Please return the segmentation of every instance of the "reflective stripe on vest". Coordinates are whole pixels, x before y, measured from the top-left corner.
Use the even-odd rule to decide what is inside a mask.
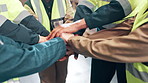
[[[66,3],[66,0],[54,0],[52,10],[53,15],[52,13],[51,16],[51,23],[53,27],[57,27],[59,25],[63,24],[65,15],[66,15],[66,8],[67,10],[66,5],[69,3]]]
[[[145,65],[141,63],[130,63],[126,64],[126,73],[127,83],[148,83],[148,67]]]
[[[11,79],[7,81],[3,82],[4,83],[20,83],[20,82],[19,78],[15,78]]]
[[[143,10],[143,7],[148,5],[147,1],[148,2],[147,0],[128,0],[131,5],[132,11],[126,18],[127,18],[131,17],[136,16],[137,12],[138,14],[140,10]],[[124,7],[124,6],[123,5],[123,7]]]
[[[50,22],[47,14],[43,4],[41,0],[31,0],[31,3],[33,7],[33,9],[38,17],[39,21],[44,25],[44,28],[45,26],[47,30],[50,31]],[[52,11],[53,14],[51,14],[51,18],[52,20],[59,19],[64,17],[66,13],[66,5],[65,0],[54,0],[53,4]]]
[[[55,19],[64,17],[66,13],[66,1],[64,0],[54,0],[52,10],[53,15],[52,13],[51,18],[53,21]]]
[[[105,25],[102,27],[109,28],[107,27],[111,28],[118,24],[122,22],[127,18],[135,16],[141,9],[142,11],[143,6],[147,5],[147,0],[117,0],[121,5],[123,8],[124,12],[126,16],[124,19],[110,24]],[[84,0],[82,1],[81,2],[79,5],[84,5],[91,9],[92,8],[96,7],[97,5],[99,7],[104,5],[109,3],[106,3],[111,1],[113,0]]]
[[[86,6],[93,11],[94,11],[98,8],[104,5],[109,4],[110,0],[79,0],[78,6],[79,5],[85,5]]]
[[[4,16],[0,15],[0,26],[7,20]]]
[[[18,23],[22,21],[22,19],[23,19],[29,15],[30,15],[30,13],[26,11],[19,0],[8,0],[10,1],[4,0],[0,0],[0,15],[2,15],[6,17],[8,19],[16,23]]]
[[[125,15],[126,16],[131,12],[132,12],[131,4],[130,4],[128,0],[117,0],[121,5],[123,8]],[[127,8],[128,8],[128,9],[127,10]]]
[[[132,31],[134,30],[144,23],[148,21],[148,10],[147,12],[148,8],[148,5],[143,5],[142,8],[143,6],[142,10],[138,13],[133,26]],[[148,4],[148,0],[147,2],[144,2]],[[146,12],[145,13],[145,11],[146,11]]]
[[[127,82],[130,83],[148,83],[148,66],[145,65],[141,63],[127,63],[126,66],[126,72]],[[147,8],[148,10],[148,5],[142,6],[143,7],[140,11],[139,9],[139,12],[136,17],[135,21],[133,25],[132,31],[133,31],[139,27],[141,25],[147,22],[148,22],[148,17],[147,19],[148,13]],[[144,2],[148,4],[148,0],[147,2]]]
[[[45,9],[41,0],[31,0],[31,2],[33,9],[35,12],[35,13],[38,17],[39,22],[42,23],[45,28],[50,32],[50,26],[49,22],[50,24],[48,16]]]

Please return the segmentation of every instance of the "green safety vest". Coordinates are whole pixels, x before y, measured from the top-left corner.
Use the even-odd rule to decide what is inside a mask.
[[[0,0],[0,15],[2,15],[6,17],[8,19],[16,23],[20,23],[23,19],[29,15],[31,14],[24,9],[26,8],[24,8],[19,0],[8,0],[10,1],[6,0]]]
[[[39,20],[43,25],[45,27],[46,27],[47,30],[50,31],[50,23],[51,21],[51,25],[54,27],[59,26],[57,25],[63,24],[63,20],[65,16],[66,12],[66,1],[64,0],[54,0],[52,10],[53,15],[52,13],[51,16],[51,20],[49,20],[49,18],[47,14],[43,4],[41,0],[31,0],[31,2],[33,9],[34,10],[36,15],[37,15]]]
[[[148,83],[148,66],[145,65],[141,63],[127,63],[126,66],[126,74],[127,82],[130,83]],[[133,31],[143,24],[147,22],[148,22],[148,11],[146,12],[144,12],[148,9],[148,5],[147,6],[145,5],[142,10],[138,13],[133,26],[132,31]],[[148,4],[148,0],[147,3]]]

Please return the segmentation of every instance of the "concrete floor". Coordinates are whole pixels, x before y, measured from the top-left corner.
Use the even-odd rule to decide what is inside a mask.
[[[80,55],[79,54],[79,58],[76,60],[72,57],[74,56],[70,56],[68,64],[68,75],[67,76],[66,83],[90,83],[90,79],[91,67],[91,58],[85,58],[84,56]],[[115,73],[115,75],[110,83],[117,83],[116,77],[117,79],[116,75]]]
[[[66,83],[90,83],[90,73],[91,67],[90,66],[91,62],[91,58],[86,58],[83,56],[79,55],[79,57],[76,61],[73,57],[74,56],[69,57],[68,68],[68,73],[66,81]]]

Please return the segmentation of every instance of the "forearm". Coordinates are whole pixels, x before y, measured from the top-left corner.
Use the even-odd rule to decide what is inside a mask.
[[[110,3],[99,8],[94,12],[92,14],[88,15],[87,15],[84,17],[87,25],[90,29],[98,27],[102,27],[104,25],[115,22],[116,21],[120,20],[125,17],[124,11],[121,5],[118,1],[111,1]]]
[[[148,24],[144,26],[139,28],[138,29],[131,33],[127,36],[112,37],[108,39],[100,38],[95,39],[80,37],[81,36],[73,37],[71,38],[68,43],[70,44],[74,51],[76,51],[78,53],[83,54],[83,55],[92,57],[109,61],[116,62],[148,62],[148,54],[146,49],[144,48],[148,48],[147,43],[148,45],[147,40],[148,34],[146,33],[148,30],[146,27],[148,26]]]
[[[39,38],[38,34],[37,34],[33,32],[29,29],[28,29],[24,26],[20,24],[16,24],[11,22],[12,21],[6,20],[2,25],[0,28],[0,35],[6,36],[13,39],[13,40],[25,43],[30,44],[34,44],[38,43],[39,39]]]
[[[76,21],[82,19],[87,15],[91,14],[92,12],[92,10],[87,7],[82,5],[78,5],[76,8],[76,12],[74,17],[74,21]],[[82,29],[77,32],[75,34],[83,35],[83,34],[85,30],[86,29]]]
[[[5,38],[1,37],[0,38],[4,44],[0,46],[1,51],[0,52],[2,56],[0,56],[1,60],[0,65],[1,70],[0,68],[0,82],[3,81],[10,79],[10,78],[23,76],[38,72],[42,70],[43,70],[51,65],[66,54],[66,49],[64,41],[62,39],[58,38],[53,39],[48,41],[44,43],[37,44],[32,46],[26,45],[21,43],[21,46],[20,44],[13,41],[4,37]],[[8,57],[3,57],[6,56]],[[13,70],[13,75],[12,73]],[[11,49],[13,50],[10,50]]]
[[[49,33],[46,29],[40,22],[35,19],[35,17],[34,17],[30,15],[30,16],[27,17],[22,20],[21,23],[22,24],[33,31],[34,32],[41,35],[42,36],[48,36],[49,34]]]

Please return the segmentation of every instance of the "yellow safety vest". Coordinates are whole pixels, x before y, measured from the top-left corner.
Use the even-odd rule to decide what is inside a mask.
[[[23,19],[29,15],[31,14],[24,9],[26,8],[24,8],[19,0],[8,0],[10,1],[6,0],[0,0],[0,15],[2,15],[6,17],[8,19],[16,23],[20,23],[22,20]]]
[[[54,0],[52,10],[53,15],[52,13],[51,16],[51,20],[49,20],[49,19],[43,4],[41,0],[31,0],[31,2],[33,9],[34,10],[36,15],[37,15],[39,20],[43,25],[45,27],[46,27],[47,30],[50,31],[50,21],[53,27],[55,27],[59,25],[59,24],[63,24],[63,20],[65,16],[66,12],[66,1],[64,0]]]
[[[145,65],[141,63],[127,63],[126,66],[126,74],[127,82],[130,83],[148,83],[148,66]],[[133,26],[132,31],[133,31],[143,24],[147,22],[148,22],[148,11],[145,11],[148,9],[148,5],[146,6],[144,6],[142,10],[138,13]]]
[[[125,2],[128,1],[131,6],[131,8],[132,12],[124,18],[127,18],[132,17],[137,15],[137,16],[134,23],[132,30],[133,31],[141,25],[147,22],[148,22],[148,18],[145,18],[148,16],[148,12],[144,12],[148,9],[148,0],[120,0],[117,1],[123,1],[119,3],[123,6],[124,9],[124,2],[125,1]],[[145,65],[141,63],[126,63],[126,73],[127,83],[148,83],[148,66]],[[78,4],[85,5],[94,11],[99,7],[105,4],[108,4],[110,0],[90,0],[84,1],[84,0],[80,3]],[[115,23],[119,23],[123,21],[117,21],[119,22],[115,22]],[[128,4],[127,2],[125,5],[125,7],[127,3]],[[88,3],[89,2],[91,3]]]
[[[4,83],[20,83],[19,78],[14,78],[12,79],[11,79],[7,81],[3,82]]]
[[[1,24],[0,24],[1,26],[3,22],[4,23],[5,20],[8,19],[16,23],[20,23],[24,18],[32,14],[30,14],[30,13],[25,10],[25,8],[24,8],[19,0],[8,0],[10,1],[6,0],[0,0],[0,12]],[[10,81],[10,83],[14,82],[15,83],[15,82],[19,83],[19,78],[14,78],[12,79],[11,79],[7,81],[3,82],[4,83],[9,83]]]
[[[121,5],[122,6],[125,13],[126,17],[122,20],[109,24],[108,24],[102,27],[110,27],[110,28],[124,21],[124,19],[126,19],[131,17],[136,16],[137,13],[141,10],[142,10],[143,6],[147,5],[147,0],[117,0]],[[104,5],[109,4],[111,0],[81,0],[79,4],[77,5],[84,5],[91,9],[93,11],[94,11],[98,8]],[[130,6],[131,7],[126,7],[126,6]],[[125,8],[130,8],[128,9]],[[130,11],[130,15],[129,13]]]

